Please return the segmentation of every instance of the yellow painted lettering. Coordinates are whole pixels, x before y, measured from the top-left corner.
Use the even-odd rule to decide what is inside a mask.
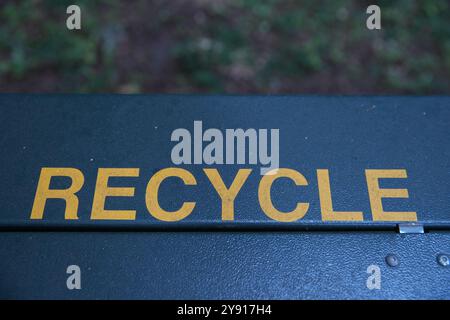
[[[334,211],[332,201],[330,184],[329,171],[326,169],[318,169],[317,172],[318,185],[320,202],[322,218],[323,221],[363,221],[363,212],[352,212],[338,211]]]
[[[240,169],[237,174],[230,187],[231,188],[226,187],[217,169],[204,169],[205,173],[222,200],[222,220],[230,221],[234,220],[234,201],[237,195],[250,174],[252,170],[250,169]]]
[[[181,220],[187,217],[193,210],[195,206],[195,202],[185,202],[178,211],[166,211],[160,207],[158,199],[159,188],[162,181],[169,177],[178,177],[183,181],[185,185],[196,185],[197,183],[195,177],[187,170],[179,168],[166,168],[157,172],[150,180],[147,186],[146,193],[146,205],[148,210],[151,215],[160,220],[168,222],[173,222]]]
[[[408,198],[408,189],[381,189],[379,186],[379,178],[407,178],[406,170],[380,170],[368,169],[365,171],[373,219],[375,221],[417,221],[417,216],[416,212],[385,212],[382,205],[382,198]]]
[[[44,210],[47,199],[62,199],[66,201],[65,214],[65,219],[72,220],[78,219],[77,215],[79,202],[78,198],[75,194],[81,189],[84,183],[84,177],[82,172],[75,168],[42,168],[39,179],[30,219],[43,219]],[[50,189],[50,184],[52,177],[69,177],[72,182],[69,188],[65,189]]]
[[[290,212],[282,212],[275,208],[272,202],[271,193],[271,187],[274,181],[280,178],[288,178],[294,181],[297,186],[306,186],[308,183],[305,177],[297,171],[285,168],[280,168],[274,170],[263,176],[260,182],[258,190],[258,196],[261,208],[268,217],[281,222],[291,222],[303,218],[307,212],[309,207],[309,203],[298,203],[295,209]]]
[[[135,220],[136,212],[135,210],[105,210],[105,202],[107,197],[133,197],[135,192],[135,187],[108,187],[108,181],[110,177],[139,177],[139,168],[99,168],[97,178],[93,202],[91,214],[91,220]]]

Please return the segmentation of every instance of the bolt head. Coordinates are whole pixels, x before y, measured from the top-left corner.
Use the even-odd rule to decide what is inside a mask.
[[[391,267],[395,267],[399,265],[400,262],[398,257],[394,254],[388,254],[385,259],[387,264]]]
[[[444,254],[439,254],[437,257],[437,261],[440,265],[444,267],[448,267],[450,264],[450,257],[448,255]]]

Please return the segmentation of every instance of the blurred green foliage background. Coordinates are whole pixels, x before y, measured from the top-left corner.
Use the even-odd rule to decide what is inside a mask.
[[[0,92],[113,92],[130,93],[145,92],[196,93],[324,93],[349,94],[450,94],[450,5],[448,0],[383,0],[373,1],[351,0],[310,1],[300,0],[98,0],[24,0],[20,1],[0,0]],[[66,29],[66,7],[71,4],[79,4],[82,10],[82,31],[70,31]],[[366,9],[369,4],[378,4],[382,10],[382,31],[369,31],[366,27]]]

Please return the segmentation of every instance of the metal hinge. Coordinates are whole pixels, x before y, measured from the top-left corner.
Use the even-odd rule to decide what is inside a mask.
[[[423,234],[424,232],[424,227],[422,224],[418,223],[401,223],[403,224],[398,224],[398,232],[402,234]]]

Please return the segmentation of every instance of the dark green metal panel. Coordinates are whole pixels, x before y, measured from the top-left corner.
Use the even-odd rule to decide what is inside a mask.
[[[53,95],[2,95],[0,99],[2,165],[0,169],[0,177],[2,182],[0,227],[48,226],[59,227],[125,227],[134,228],[269,227],[321,227],[327,224],[322,221],[317,182],[317,169],[329,169],[334,209],[340,211],[363,211],[364,222],[333,222],[331,226],[341,225],[353,227],[396,226],[396,222],[373,222],[365,173],[365,169],[405,169],[408,179],[380,179],[380,185],[384,188],[408,189],[409,199],[384,199],[383,204],[386,211],[415,211],[419,222],[432,227],[448,227],[450,222],[450,162],[450,97],[342,97],[186,96]],[[150,178],[160,169],[177,166],[171,162],[171,151],[176,142],[170,142],[171,134],[176,128],[186,128],[192,132],[195,119],[202,121],[204,129],[215,128],[223,131],[228,128],[280,129],[280,167],[293,169],[302,173],[308,181],[308,186],[296,186],[288,179],[277,181],[272,190],[273,203],[282,211],[291,211],[298,202],[308,202],[310,206],[306,215],[301,219],[288,223],[280,223],[265,215],[258,200],[258,188],[261,165],[218,165],[192,164],[178,166],[190,171],[197,180],[197,186],[185,186],[177,179],[170,179],[163,184],[160,191],[160,203],[167,210],[175,210],[185,201],[196,201],[196,207],[188,217],[175,223],[160,221],[150,214],[145,205],[146,186]],[[64,202],[60,200],[47,200],[44,219],[30,221],[30,215],[40,171],[44,167],[72,167],[81,170],[86,178],[83,187],[78,193],[79,201],[78,220],[64,220]],[[135,197],[109,197],[105,203],[108,209],[131,209],[137,212],[135,221],[92,221],[90,217],[98,168],[140,168],[139,178],[116,178],[111,180],[111,185],[135,187]],[[248,168],[253,170],[235,201],[235,220],[231,223],[222,221],[220,198],[203,172],[203,168],[217,168],[228,186],[240,168]],[[51,185],[56,188],[67,186],[67,180],[54,178]]]
[[[1,233],[0,260],[1,275],[0,288],[0,298],[89,299],[379,299],[383,298],[394,299],[450,299],[450,267],[443,267],[437,263],[437,254],[450,251],[450,234],[445,232],[410,235],[402,235],[391,232],[162,232],[76,232],[36,233]],[[81,268],[81,290],[68,290],[66,286],[66,267],[75,264]],[[379,266],[381,274],[381,289],[368,290],[366,283],[369,277],[367,268],[373,265]],[[385,261],[385,256],[392,253],[401,261],[397,267],[389,267]]]
[[[438,263],[438,254],[449,254],[450,198],[450,97],[346,97],[137,95],[0,95],[0,144],[1,152],[0,181],[0,297],[9,298],[373,298],[450,298],[450,268]],[[308,186],[296,186],[287,178],[273,184],[272,196],[274,204],[282,211],[292,210],[298,201],[310,203],[304,218],[289,222],[274,221],[262,211],[258,197],[261,164],[219,165],[191,164],[178,166],[171,161],[171,133],[179,127],[192,131],[195,120],[202,121],[204,128],[280,129],[280,167],[300,171],[308,181]],[[43,219],[31,220],[30,216],[41,170],[45,167],[68,167],[80,169],[86,178],[78,194],[78,220],[64,220],[65,202],[59,199],[47,200]],[[430,232],[421,234],[399,234],[394,229],[401,221],[373,221],[365,169],[401,169],[407,171],[407,179],[380,179],[380,188],[408,189],[409,198],[383,199],[383,208],[388,211],[413,211],[417,213],[417,223]],[[136,188],[134,197],[107,197],[105,208],[112,210],[125,209],[136,210],[136,220],[91,220],[91,214],[98,168],[140,168],[139,178],[111,178],[111,186]],[[168,210],[177,209],[184,201],[196,201],[196,206],[190,215],[178,222],[160,221],[148,211],[145,202],[147,182],[155,173],[166,167],[181,167],[195,175],[197,186],[186,186],[175,179],[162,183],[159,199],[161,205]],[[235,199],[235,221],[221,221],[221,200],[203,172],[203,168],[217,168],[228,186],[239,169],[247,168],[253,171]],[[329,169],[334,210],[342,211],[361,211],[365,221],[323,222],[321,212],[316,169]],[[68,290],[66,268],[73,264],[79,265],[82,273],[82,290]],[[371,290],[367,286],[367,268],[374,265],[380,267],[382,288]],[[67,188],[71,181],[56,177],[51,181],[51,188]],[[388,254],[396,254],[401,264],[390,268],[384,260]]]

